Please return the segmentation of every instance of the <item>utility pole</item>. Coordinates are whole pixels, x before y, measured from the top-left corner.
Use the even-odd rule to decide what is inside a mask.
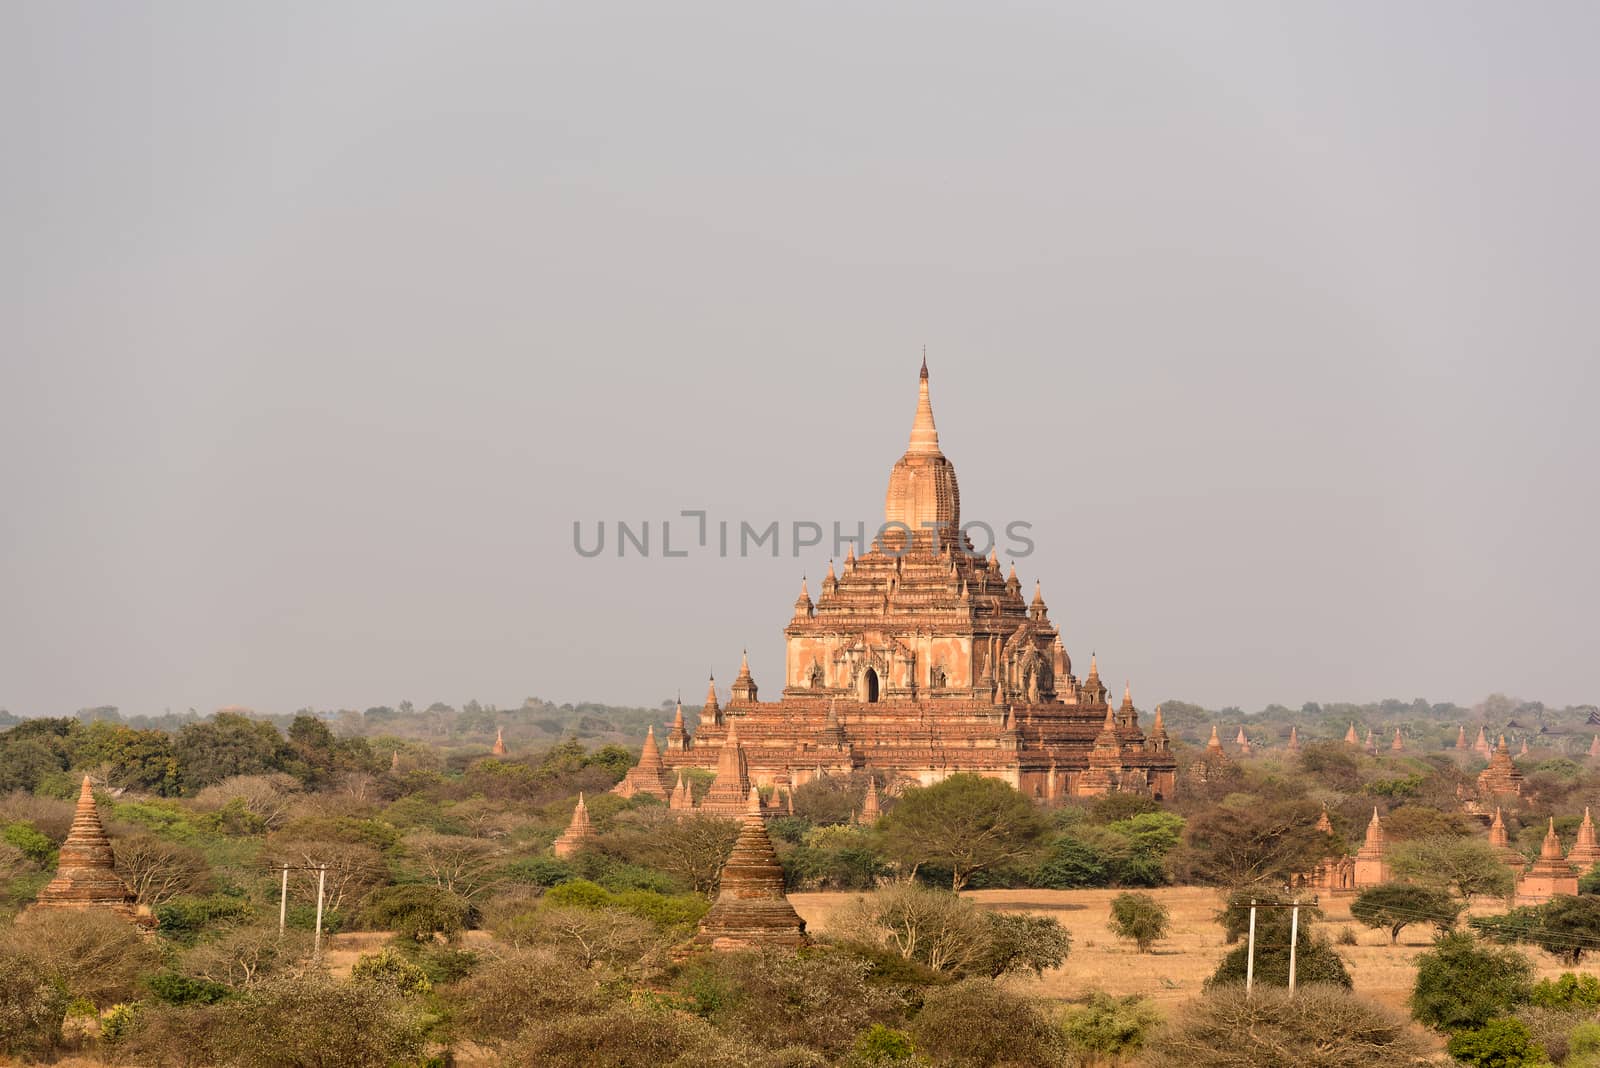
[[[1292,997],[1296,986],[1296,964],[1298,921],[1300,903],[1296,897],[1291,912],[1291,936],[1289,952],[1288,990]]]
[[[1251,994],[1253,983],[1256,925],[1256,903],[1253,897],[1250,904],[1248,935],[1246,986],[1245,991],[1247,999]]]
[[[286,926],[287,891],[289,868],[286,863],[281,870],[280,912],[279,919],[279,931],[280,937],[284,935]]]
[[[323,910],[325,879],[327,869],[325,864],[319,864],[317,868],[318,874],[318,889],[313,954],[320,955],[322,935]]]

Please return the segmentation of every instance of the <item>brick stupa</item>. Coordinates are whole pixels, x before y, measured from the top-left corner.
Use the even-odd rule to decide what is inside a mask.
[[[1502,809],[1497,805],[1489,830],[1489,843],[1504,864],[1519,878],[1527,865],[1526,859],[1520,852],[1510,846],[1508,832],[1504,822]]]
[[[762,947],[798,947],[806,944],[805,925],[785,896],[783,871],[767,833],[758,789],[751,787],[741,831],[722,873],[718,898],[700,923],[694,942],[720,951]]]
[[[1367,828],[1364,842],[1354,857],[1354,885],[1358,890],[1390,881],[1386,857],[1386,838],[1376,806]]]
[[[629,770],[621,782],[614,788],[615,792],[624,797],[631,797],[641,794],[652,796],[666,802],[670,801],[671,792],[661,754],[655,738],[653,724],[648,728],[639,763]]]
[[[1477,776],[1478,795],[1483,798],[1505,795],[1521,796],[1523,781],[1523,775],[1513,762],[1504,735],[1500,735],[1497,746],[1490,757],[1489,766]]]
[[[503,729],[497,727],[497,735],[491,749],[491,755],[496,756],[503,756],[507,754],[507,748],[503,736]]]
[[[142,925],[153,926],[154,921],[150,914],[137,910],[135,893],[116,871],[112,846],[98,815],[89,776],[85,776],[69,833],[59,851],[57,875],[40,891],[32,909],[96,909],[114,912]]]
[[[1567,856],[1567,861],[1579,875],[1585,874],[1600,863],[1600,843],[1597,839],[1596,828],[1589,809],[1586,805],[1582,822],[1578,829],[1575,845]]]
[[[593,838],[595,833],[589,816],[583,794],[580,792],[571,821],[566,831],[555,840],[552,847],[555,857],[566,858],[578,851],[584,844]]]
[[[1555,831],[1552,817],[1542,844],[1540,856],[1517,882],[1515,900],[1516,905],[1533,905],[1545,903],[1555,896],[1578,894],[1578,877],[1563,855],[1559,838]]]
[[[1290,733],[1285,747],[1285,751],[1292,754],[1296,754],[1300,752],[1300,743],[1298,738],[1297,727],[1292,724]]]

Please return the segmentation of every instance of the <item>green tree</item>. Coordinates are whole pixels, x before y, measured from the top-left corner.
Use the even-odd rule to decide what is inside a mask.
[[[1448,1042],[1447,1051],[1458,1062],[1483,1068],[1521,1068],[1547,1064],[1544,1051],[1534,1041],[1526,1025],[1513,1017],[1488,1020],[1482,1027],[1459,1031],[1453,1034]]]
[[[1258,911],[1255,955],[1254,982],[1261,986],[1288,986],[1291,923],[1288,909],[1264,909]],[[1322,932],[1316,931],[1303,910],[1296,940],[1296,984],[1322,984],[1351,989],[1352,981],[1342,959]],[[1208,989],[1244,982],[1248,971],[1248,941],[1241,941],[1222,960],[1206,985]]]
[[[1577,1009],[1590,1013],[1600,1008],[1600,979],[1592,975],[1567,972],[1554,979],[1543,979],[1533,987],[1530,1000],[1536,1006],[1553,1009]]]
[[[59,1041],[69,999],[66,989],[41,971],[29,957],[8,952],[0,955],[0,1052],[16,1055],[42,1055],[53,1049]]]
[[[1474,919],[1471,925],[1482,934],[1498,942],[1532,944],[1558,957],[1570,966],[1576,966],[1586,954],[1600,946],[1600,900],[1590,896],[1558,895],[1546,903],[1515,908],[1501,915]]]
[[[1166,936],[1170,927],[1170,911],[1149,893],[1125,892],[1116,896],[1111,902],[1108,928],[1119,937],[1134,942],[1140,952],[1150,952],[1155,943]]]
[[[1478,895],[1507,896],[1514,888],[1516,878],[1494,849],[1485,840],[1436,835],[1396,844],[1390,852],[1390,870],[1396,880],[1447,890],[1467,901]]]
[[[1071,938],[1066,929],[1054,918],[1023,913],[989,912],[984,914],[989,940],[973,970],[993,978],[1014,972],[1027,971],[1038,977],[1046,970],[1061,967],[1070,952]]]
[[[1465,906],[1442,889],[1397,882],[1390,882],[1366,888],[1350,905],[1351,916],[1369,928],[1388,928],[1392,945],[1397,943],[1400,932],[1407,926],[1420,922],[1431,923],[1442,932],[1453,929]]]
[[[1440,1031],[1453,1031],[1480,1026],[1526,1002],[1531,995],[1532,966],[1525,956],[1512,950],[1483,945],[1468,932],[1454,932],[1437,938],[1433,949],[1418,955],[1416,980],[1409,1003],[1415,1019]]]
[[[913,871],[924,864],[950,868],[952,889],[959,891],[973,875],[1034,854],[1045,832],[1045,824],[1034,803],[1003,781],[962,772],[929,787],[913,787],[882,817],[877,828],[886,853]]]
[[[1174,861],[1181,879],[1210,885],[1231,886],[1286,882],[1296,874],[1310,870],[1327,850],[1326,836],[1315,828],[1320,808],[1309,801],[1270,802],[1243,794],[1238,801],[1212,807],[1191,818],[1185,826],[1183,844]]]
[[[192,792],[207,784],[235,775],[258,774],[279,769],[281,759],[287,752],[282,737],[271,723],[253,720],[240,714],[221,712],[207,720],[186,725],[179,733],[174,748],[180,774],[185,790]]]

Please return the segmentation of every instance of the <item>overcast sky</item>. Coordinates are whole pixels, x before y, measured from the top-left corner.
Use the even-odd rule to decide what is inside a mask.
[[[88,4],[51,1],[0,6],[0,550],[0,707],[35,715],[113,703],[129,713],[242,704],[266,711],[398,703],[701,699],[708,668],[728,683],[744,646],[766,697],[781,688],[782,636],[802,574],[822,575],[829,546],[744,558],[660,557],[660,522],[690,508],[729,522],[879,522],[889,468],[906,446],[924,344],[942,443],[960,475],[965,519],[1031,522],[1036,549],[1016,566],[1043,594],[1081,673],[1091,649],[1144,708],[1173,697],[1216,705],[1419,696],[1469,703],[1496,689],[1556,703],[1599,700],[1600,492],[1597,486],[1600,8],[1591,3],[855,4]],[[651,557],[576,554],[572,523],[652,522]]]

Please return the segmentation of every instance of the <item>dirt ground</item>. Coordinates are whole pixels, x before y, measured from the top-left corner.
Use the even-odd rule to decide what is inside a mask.
[[[1048,915],[1062,923],[1071,933],[1073,946],[1065,966],[1023,984],[1032,994],[1067,1000],[1097,989],[1116,995],[1140,994],[1165,1003],[1185,1001],[1199,994],[1204,981],[1227,951],[1220,928],[1212,918],[1221,901],[1215,890],[1185,887],[1150,890],[1171,912],[1172,934],[1146,955],[1116,938],[1107,928],[1110,901],[1120,890],[976,890],[962,895],[986,907]],[[1351,919],[1348,909],[1350,898],[1324,898],[1320,903],[1325,915],[1321,928],[1333,938],[1347,925],[1356,934],[1359,945],[1336,947],[1345,960],[1358,993],[1402,1010],[1414,980],[1416,956],[1430,945],[1432,931],[1423,924],[1403,930],[1400,945],[1390,947],[1387,932],[1365,928]],[[826,934],[830,917],[839,906],[857,895],[838,893],[798,893],[789,898],[812,931]],[[1564,969],[1556,958],[1528,947],[1521,947],[1534,961],[1540,978],[1559,974]]]

